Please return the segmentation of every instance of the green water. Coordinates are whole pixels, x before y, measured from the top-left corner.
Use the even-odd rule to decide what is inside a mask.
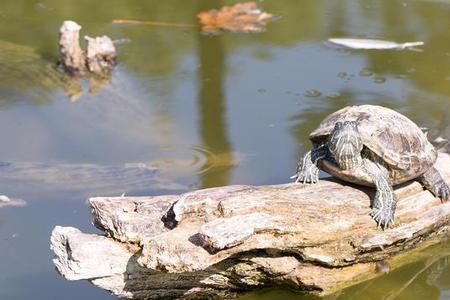
[[[0,194],[27,200],[26,207],[0,209],[0,299],[114,299],[109,294],[83,282],[67,282],[54,271],[49,243],[50,232],[55,225],[71,225],[88,232],[94,232],[85,198],[97,195],[150,195],[232,184],[272,184],[288,182],[295,169],[297,158],[309,148],[308,134],[324,116],[348,104],[381,104],[402,112],[422,126],[433,128],[435,133],[450,136],[450,5],[449,1],[389,0],[380,1],[306,0],[267,0],[259,2],[265,10],[282,17],[260,34],[224,34],[216,36],[203,35],[195,28],[112,25],[110,20],[128,18],[144,20],[196,24],[196,12],[234,2],[210,0],[146,0],[44,0],[40,2],[28,0],[1,0],[0,9],[0,160],[11,163],[9,170],[0,166]],[[118,45],[119,63],[110,81],[99,86],[83,80],[75,93],[73,89],[79,83],[66,81],[52,68],[57,56],[57,33],[62,20],[71,19],[83,25],[82,35],[108,35],[114,39],[128,39],[127,43]],[[445,257],[421,272],[427,261],[419,261],[333,296],[342,299],[450,299],[450,265]],[[365,51],[343,50],[325,43],[328,38],[342,36],[383,38],[400,42],[424,40],[423,51]],[[243,299],[312,299],[286,290],[271,290],[245,295]],[[320,91],[319,97],[306,97],[307,90]],[[160,169],[155,176],[152,168]]]

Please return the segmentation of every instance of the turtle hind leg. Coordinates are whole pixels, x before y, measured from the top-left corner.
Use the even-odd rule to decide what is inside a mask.
[[[435,196],[439,198],[444,202],[450,201],[450,189],[449,185],[445,182],[439,172],[433,167],[426,172],[420,177],[419,176],[419,180],[423,185],[427,189]]]
[[[394,215],[396,208],[396,199],[391,182],[388,175],[388,171],[382,166],[366,158],[364,158],[362,166],[363,170],[371,177],[376,187],[376,193],[372,203],[372,209],[369,214],[383,230],[389,227],[394,221]]]
[[[303,158],[299,160],[297,167],[296,174],[290,178],[295,179],[295,182],[308,183],[317,183],[319,180],[319,169],[316,164],[322,159],[326,157],[328,153],[328,148],[324,145],[322,145],[313,149],[305,154]]]

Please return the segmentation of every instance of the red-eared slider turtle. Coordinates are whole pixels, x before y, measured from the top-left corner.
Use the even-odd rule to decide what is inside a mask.
[[[450,200],[450,188],[433,166],[437,158],[437,153],[434,147],[428,141],[426,136],[416,124],[406,117],[390,109],[384,107],[371,105],[348,106],[327,116],[309,136],[314,146],[298,163],[297,172],[295,176],[296,182],[309,183],[316,183],[319,178],[319,168],[336,177],[349,182],[369,186],[375,186],[377,191],[372,204],[372,209],[370,213],[379,226],[385,229],[393,222],[396,205],[396,201],[392,186],[416,178],[437,197],[445,201]]]

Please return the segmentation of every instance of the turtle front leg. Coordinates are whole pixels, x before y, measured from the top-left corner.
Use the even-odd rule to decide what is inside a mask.
[[[373,200],[372,209],[369,214],[383,230],[393,223],[396,206],[396,199],[391,182],[389,178],[388,172],[385,167],[366,158],[363,161],[363,167],[367,173],[372,179],[376,187],[376,194]]]
[[[450,189],[449,185],[445,182],[438,171],[434,167],[430,169],[420,177],[419,176],[419,180],[423,185],[427,189],[436,197],[440,198],[444,202],[450,201]]]
[[[305,154],[303,158],[299,160],[297,167],[296,174],[290,178],[295,179],[295,182],[308,183],[317,183],[319,179],[319,169],[317,165],[320,160],[324,158],[328,155],[328,147],[324,145],[312,149],[312,150]]]

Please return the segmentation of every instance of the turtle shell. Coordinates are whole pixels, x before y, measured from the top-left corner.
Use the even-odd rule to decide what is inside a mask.
[[[364,145],[384,161],[385,164],[398,170],[407,170],[409,173],[414,172],[418,176],[426,171],[433,166],[437,158],[437,152],[420,128],[413,122],[403,115],[395,111],[381,106],[369,105],[363,105],[359,106],[349,106],[339,110],[331,114],[322,121],[318,128],[313,131],[310,135],[310,139],[315,143],[323,143],[331,133],[334,128],[336,122],[343,121],[358,121],[358,129]]]

